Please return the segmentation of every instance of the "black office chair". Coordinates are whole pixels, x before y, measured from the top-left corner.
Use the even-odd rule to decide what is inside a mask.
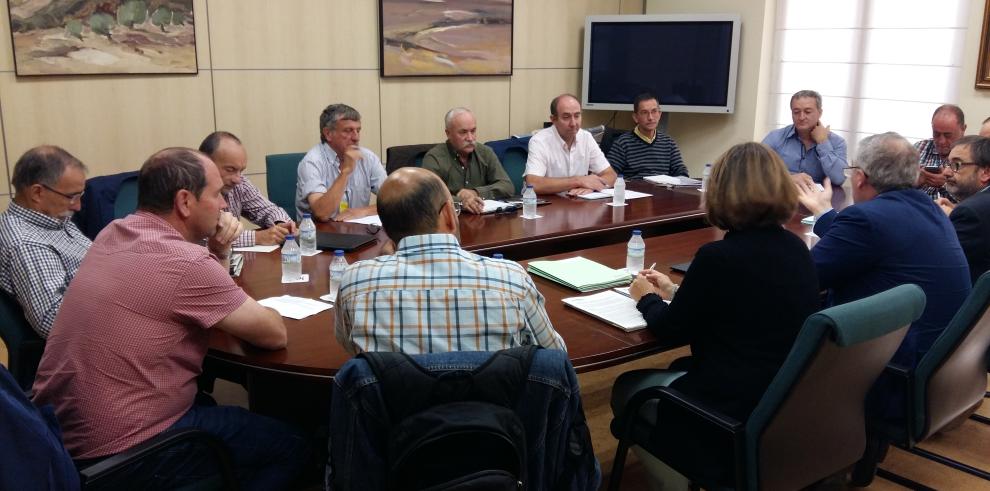
[[[984,398],[987,381],[986,360],[990,339],[990,272],[981,275],[969,296],[949,323],[914,369],[891,365],[885,371],[897,380],[904,398],[903,403],[905,417],[900,421],[870,420],[871,450],[857,466],[853,484],[863,486],[871,484],[873,471],[886,452],[886,442],[891,442],[908,452],[937,462],[986,480],[990,480],[990,473],[916,447],[927,438],[972,413]],[[899,484],[917,489],[918,483],[883,469],[878,469],[875,474]]]
[[[421,167],[424,155],[437,144],[415,144],[413,145],[402,145],[390,147],[386,149],[386,172],[389,174],[400,167],[411,166]]]
[[[711,478],[692,475],[699,463],[680,454],[676,443],[664,438],[663,418],[676,414],[679,421],[720,436],[731,450],[731,461],[714,463],[732,471],[734,489],[800,489],[826,478],[856,462],[866,446],[864,403],[867,392],[899,346],[910,324],[920,316],[925,304],[924,292],[915,285],[903,285],[870,297],[824,310],[807,319],[784,363],[747,421],[737,421],[669,387],[651,387],[635,394],[611,426],[619,442],[611,476],[610,490],[618,490],[628,447],[637,444],[695,483],[709,489],[722,487],[725,482],[706,482]]]
[[[45,340],[38,335],[28,323],[18,302],[4,292],[0,292],[0,336],[8,352],[8,368],[22,390],[30,390],[45,346]]]

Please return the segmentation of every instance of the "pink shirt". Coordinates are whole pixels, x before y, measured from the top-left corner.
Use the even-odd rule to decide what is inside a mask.
[[[121,452],[165,430],[191,408],[197,388],[196,383],[207,348],[209,328],[239,307],[248,298],[205,247],[188,242],[163,218],[143,211],[112,222],[98,235],[66,293],[48,340],[34,385],[36,404],[53,404],[63,431],[64,444],[74,459],[100,457]]]

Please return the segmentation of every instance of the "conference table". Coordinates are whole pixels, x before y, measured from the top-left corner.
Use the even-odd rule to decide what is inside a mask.
[[[460,215],[462,246],[482,255],[500,252],[526,266],[530,258],[557,260],[579,255],[616,269],[625,266],[626,244],[632,228],[642,229],[646,238],[646,264],[657,262],[657,271],[667,271],[670,265],[689,261],[701,245],[721,238],[724,232],[703,223],[699,192],[695,189],[668,189],[634,181],[628,188],[650,193],[651,197],[628,200],[626,207],[610,207],[605,200],[590,201],[554,196],[547,198],[552,203],[538,208],[541,219],[524,220],[517,213],[502,215]],[[288,331],[287,348],[274,351],[258,349],[219,330],[212,331],[207,366],[248,386],[250,407],[261,412],[277,412],[281,398],[302,391],[317,390],[328,394],[333,375],[351,356],[335,341],[333,309],[299,320],[285,319]],[[662,345],[648,329],[626,332],[564,305],[561,299],[582,294],[545,279],[533,276],[534,282],[546,300],[546,309],[553,325],[565,341],[571,361],[578,372],[604,368],[675,347]],[[269,253],[246,253],[243,269],[236,281],[255,299],[286,295],[315,298],[328,292],[328,270],[331,254],[325,253],[303,258],[302,271],[311,275],[308,283],[281,284],[280,254],[276,251]],[[375,234],[376,241],[346,255],[349,263],[377,256],[386,239],[384,232],[359,223],[319,224],[320,230]],[[806,213],[798,212],[787,227],[813,244],[809,226],[800,223]],[[841,209],[848,201],[842,188],[837,188],[832,204]],[[671,272],[676,281],[681,275]]]

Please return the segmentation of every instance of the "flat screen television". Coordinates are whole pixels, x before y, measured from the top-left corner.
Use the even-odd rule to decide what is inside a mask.
[[[679,14],[675,15],[620,15],[590,16],[586,18],[583,66],[582,104],[585,109],[631,111],[633,97],[644,92],[652,92],[660,98],[662,110],[668,112],[734,113],[739,40],[741,23],[739,14]]]

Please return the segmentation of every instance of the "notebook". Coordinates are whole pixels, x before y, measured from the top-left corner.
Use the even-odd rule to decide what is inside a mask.
[[[371,235],[367,235],[325,232],[317,232],[317,248],[321,250],[334,250],[339,249],[345,251],[351,251],[375,240],[377,236]]]
[[[558,283],[578,291],[585,292],[620,286],[628,285],[633,277],[624,269],[615,270],[599,263],[580,257],[575,257],[556,261],[530,261],[527,271],[533,274]]]
[[[691,264],[691,261],[682,263],[674,264],[670,266],[671,270],[682,273],[686,273]]]
[[[576,309],[628,332],[639,330],[647,326],[646,321],[636,307],[636,302],[629,297],[612,290],[608,290],[591,295],[578,297],[571,297],[562,299],[565,305]]]

